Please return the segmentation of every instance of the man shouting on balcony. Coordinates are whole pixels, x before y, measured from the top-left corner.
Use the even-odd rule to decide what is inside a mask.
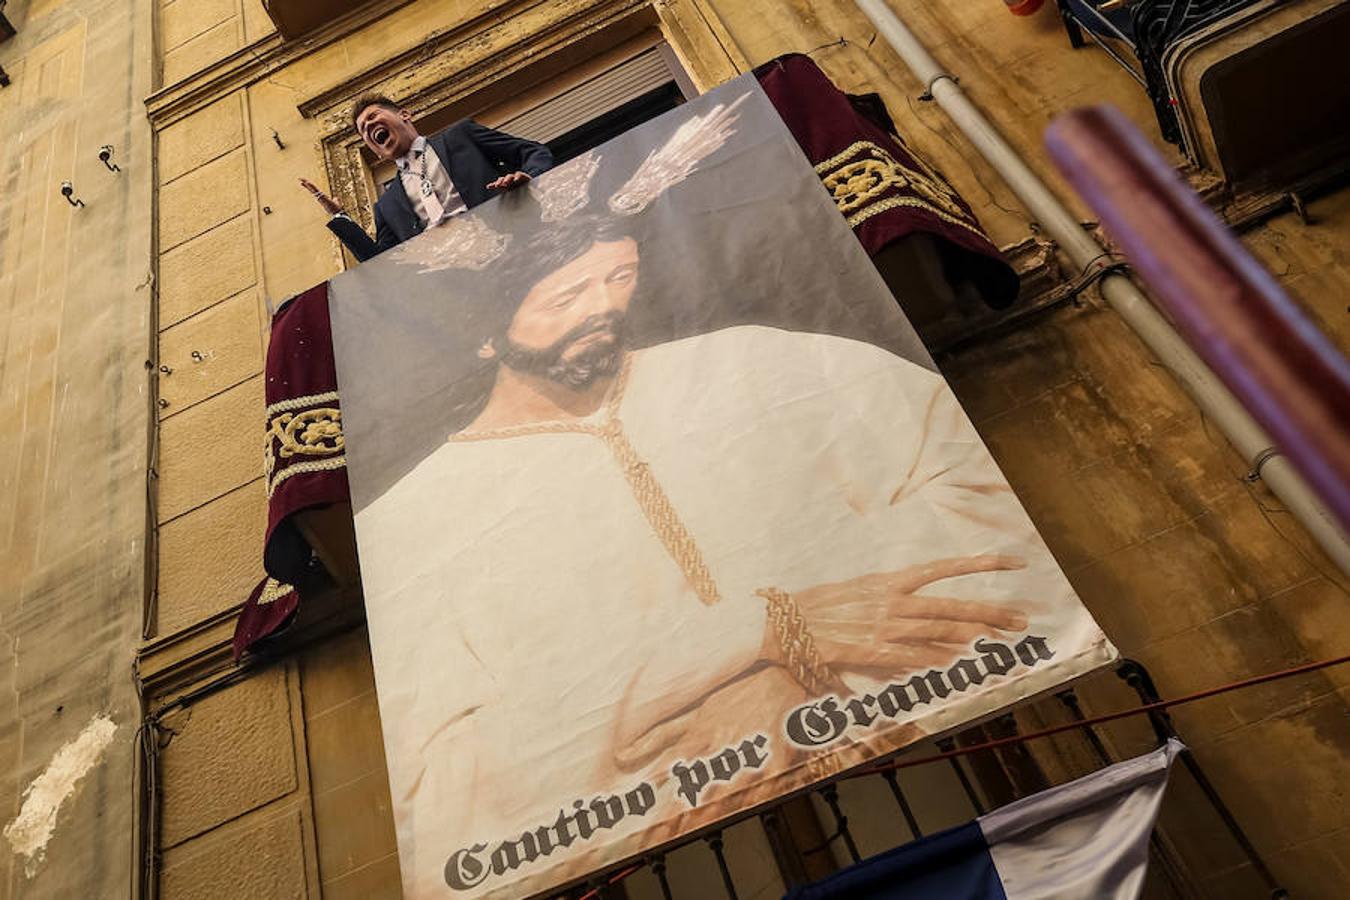
[[[464,118],[430,138],[419,135],[408,111],[383,95],[367,95],[358,99],[352,109],[352,124],[366,145],[380,160],[395,160],[399,175],[389,181],[374,207],[376,234],[374,240],[333,200],[304,178],[299,181],[331,216],[328,226],[359,261],[364,261],[500,193],[518,187],[552,167],[553,159],[546,145],[515,137]]]

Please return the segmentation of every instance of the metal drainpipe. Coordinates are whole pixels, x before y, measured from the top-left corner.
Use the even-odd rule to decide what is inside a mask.
[[[1273,445],[1271,439],[1127,276],[1109,271],[1098,284],[1105,299],[1162,362],[1201,409],[1216,424],[1249,465],[1253,476],[1259,476],[1343,572],[1350,575],[1350,542],[1328,510]],[[959,88],[956,77],[941,67],[913,33],[882,0],[854,0],[859,7],[983,157],[997,171],[1043,229],[1085,274],[1109,266],[1102,247],[1096,242]]]

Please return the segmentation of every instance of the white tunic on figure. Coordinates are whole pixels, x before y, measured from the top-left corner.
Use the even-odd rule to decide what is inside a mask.
[[[1032,632],[1047,637],[1060,653],[1050,665],[1030,671],[998,707],[1063,681],[1063,664],[1106,661],[1110,652],[940,376],[872,345],[832,336],[743,325],[634,352],[617,410],[626,437],[647,465],[698,546],[722,600],[705,605],[649,523],[611,450],[594,434],[550,432],[446,443],[356,517],[362,572],[407,897],[490,896],[510,878],[488,877],[480,892],[451,892],[443,878],[446,859],[460,847],[500,840],[551,822],[575,800],[622,790],[667,771],[674,759],[663,755],[641,772],[620,771],[616,735],[678,686],[688,689],[724,661],[752,660],[764,637],[766,613],[758,588],[796,590],[950,557],[997,553],[1023,557],[1027,568],[947,579],[922,593],[1017,606],[1030,612]],[[913,711],[930,734],[979,713],[980,693]],[[745,712],[744,734],[765,733],[782,745],[782,721],[800,695]],[[596,836],[587,847],[626,838],[636,851],[636,832],[680,804],[665,782],[655,811]],[[779,750],[760,775],[772,775],[788,754]],[[506,894],[520,895],[544,885],[518,881]],[[850,687],[864,690],[873,684],[850,676]]]

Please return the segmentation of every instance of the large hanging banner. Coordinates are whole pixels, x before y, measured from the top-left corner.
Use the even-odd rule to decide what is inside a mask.
[[[330,301],[352,495],[405,895],[420,898],[520,897],[546,891],[927,737],[960,727],[1107,663],[1116,653],[1082,606],[814,171],[750,76],[733,82],[333,280]],[[829,169],[835,200],[909,183],[913,197],[945,196],[924,171],[891,171],[865,153]]]

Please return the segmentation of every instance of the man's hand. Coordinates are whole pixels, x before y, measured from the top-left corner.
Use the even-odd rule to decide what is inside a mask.
[[[321,191],[311,182],[304,178],[299,178],[300,185],[311,194],[323,209],[331,215],[337,215],[342,212],[342,208],[331,198]]]
[[[892,674],[946,663],[974,640],[997,631],[1020,631],[1027,627],[1027,618],[1020,610],[946,597],[920,596],[915,592],[938,581],[966,574],[1025,568],[1021,558],[999,555],[985,555],[940,560],[891,572],[866,575],[846,581],[809,588],[792,595],[823,660],[836,670],[876,670]],[[766,658],[781,661],[782,652],[770,627],[765,640]]]
[[[516,171],[503,176],[487,184],[486,187],[490,190],[508,190],[525,184],[531,181],[531,176],[523,171]]]

